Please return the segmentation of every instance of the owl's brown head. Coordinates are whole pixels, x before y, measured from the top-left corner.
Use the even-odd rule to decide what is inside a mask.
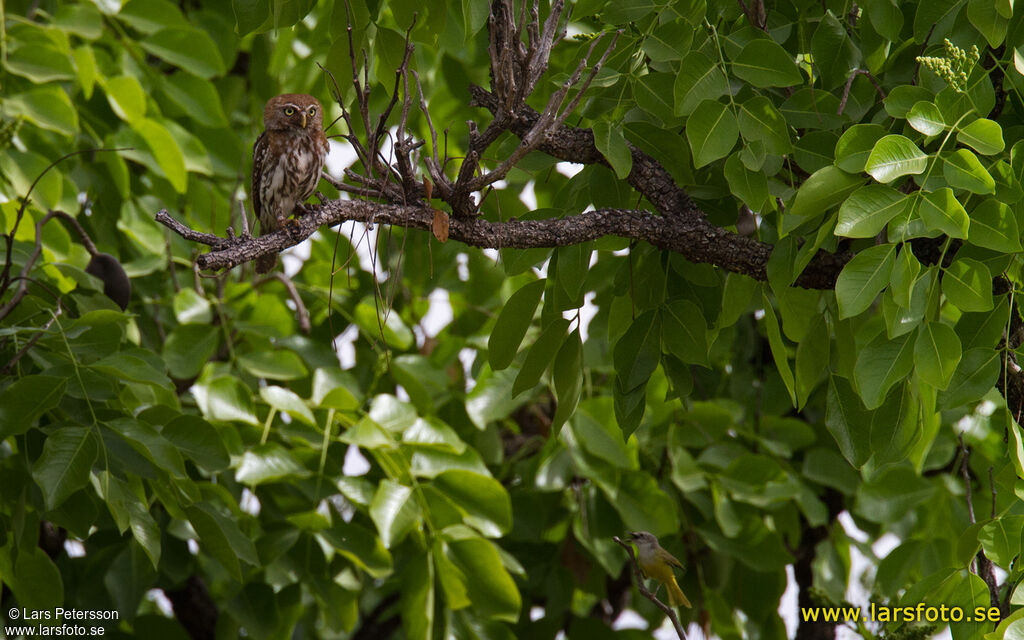
[[[267,103],[264,110],[264,126],[266,130],[288,130],[295,131],[306,130],[311,136],[323,130],[323,118],[321,105],[315,97],[304,94],[281,94],[270,99]]]

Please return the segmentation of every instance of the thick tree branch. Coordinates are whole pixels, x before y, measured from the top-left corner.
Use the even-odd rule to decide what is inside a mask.
[[[451,218],[448,238],[473,246],[484,248],[550,248],[574,245],[609,235],[647,242],[661,249],[681,254],[693,262],[708,263],[761,280],[767,279],[766,268],[772,246],[716,227],[701,217],[686,219],[670,219],[644,210],[602,209],[563,218],[528,221],[491,222],[477,218]],[[346,221],[373,222],[430,231],[435,211],[426,205],[406,206],[347,200],[335,200],[306,206],[308,214],[298,218],[296,226],[256,238],[227,239],[195,231],[174,219],[164,209],[157,213],[156,220],[185,238],[210,246],[213,250],[197,257],[197,265],[204,269],[227,269],[252,260],[259,256],[281,251],[306,239],[323,225],[334,226]],[[848,257],[820,253],[797,283],[810,288],[829,288]]]

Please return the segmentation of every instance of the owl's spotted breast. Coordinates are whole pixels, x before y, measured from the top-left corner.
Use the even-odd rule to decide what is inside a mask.
[[[252,190],[254,209],[261,224],[261,235],[276,231],[301,203],[315,191],[328,151],[328,143],[322,129],[322,115],[319,102],[314,97],[297,94],[285,94],[271,99],[264,112],[265,131],[259,136],[254,147],[254,163],[252,181]],[[276,264],[276,255],[258,257],[256,267],[258,273],[267,273]]]

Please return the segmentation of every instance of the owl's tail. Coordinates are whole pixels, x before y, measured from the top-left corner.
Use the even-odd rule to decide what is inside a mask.
[[[277,262],[277,255],[272,253],[272,254],[264,255],[255,259],[255,270],[257,274],[265,274],[270,272],[275,266]]]

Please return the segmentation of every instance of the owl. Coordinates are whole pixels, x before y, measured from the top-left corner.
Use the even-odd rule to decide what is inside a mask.
[[[264,108],[264,129],[255,143],[253,153],[252,197],[255,213],[260,222],[262,235],[277,231],[296,210],[302,211],[302,204],[316,189],[328,150],[328,143],[323,131],[322,107],[315,97],[303,94],[281,94],[269,100]],[[256,258],[256,273],[267,273],[275,266],[278,257],[272,254]]]

